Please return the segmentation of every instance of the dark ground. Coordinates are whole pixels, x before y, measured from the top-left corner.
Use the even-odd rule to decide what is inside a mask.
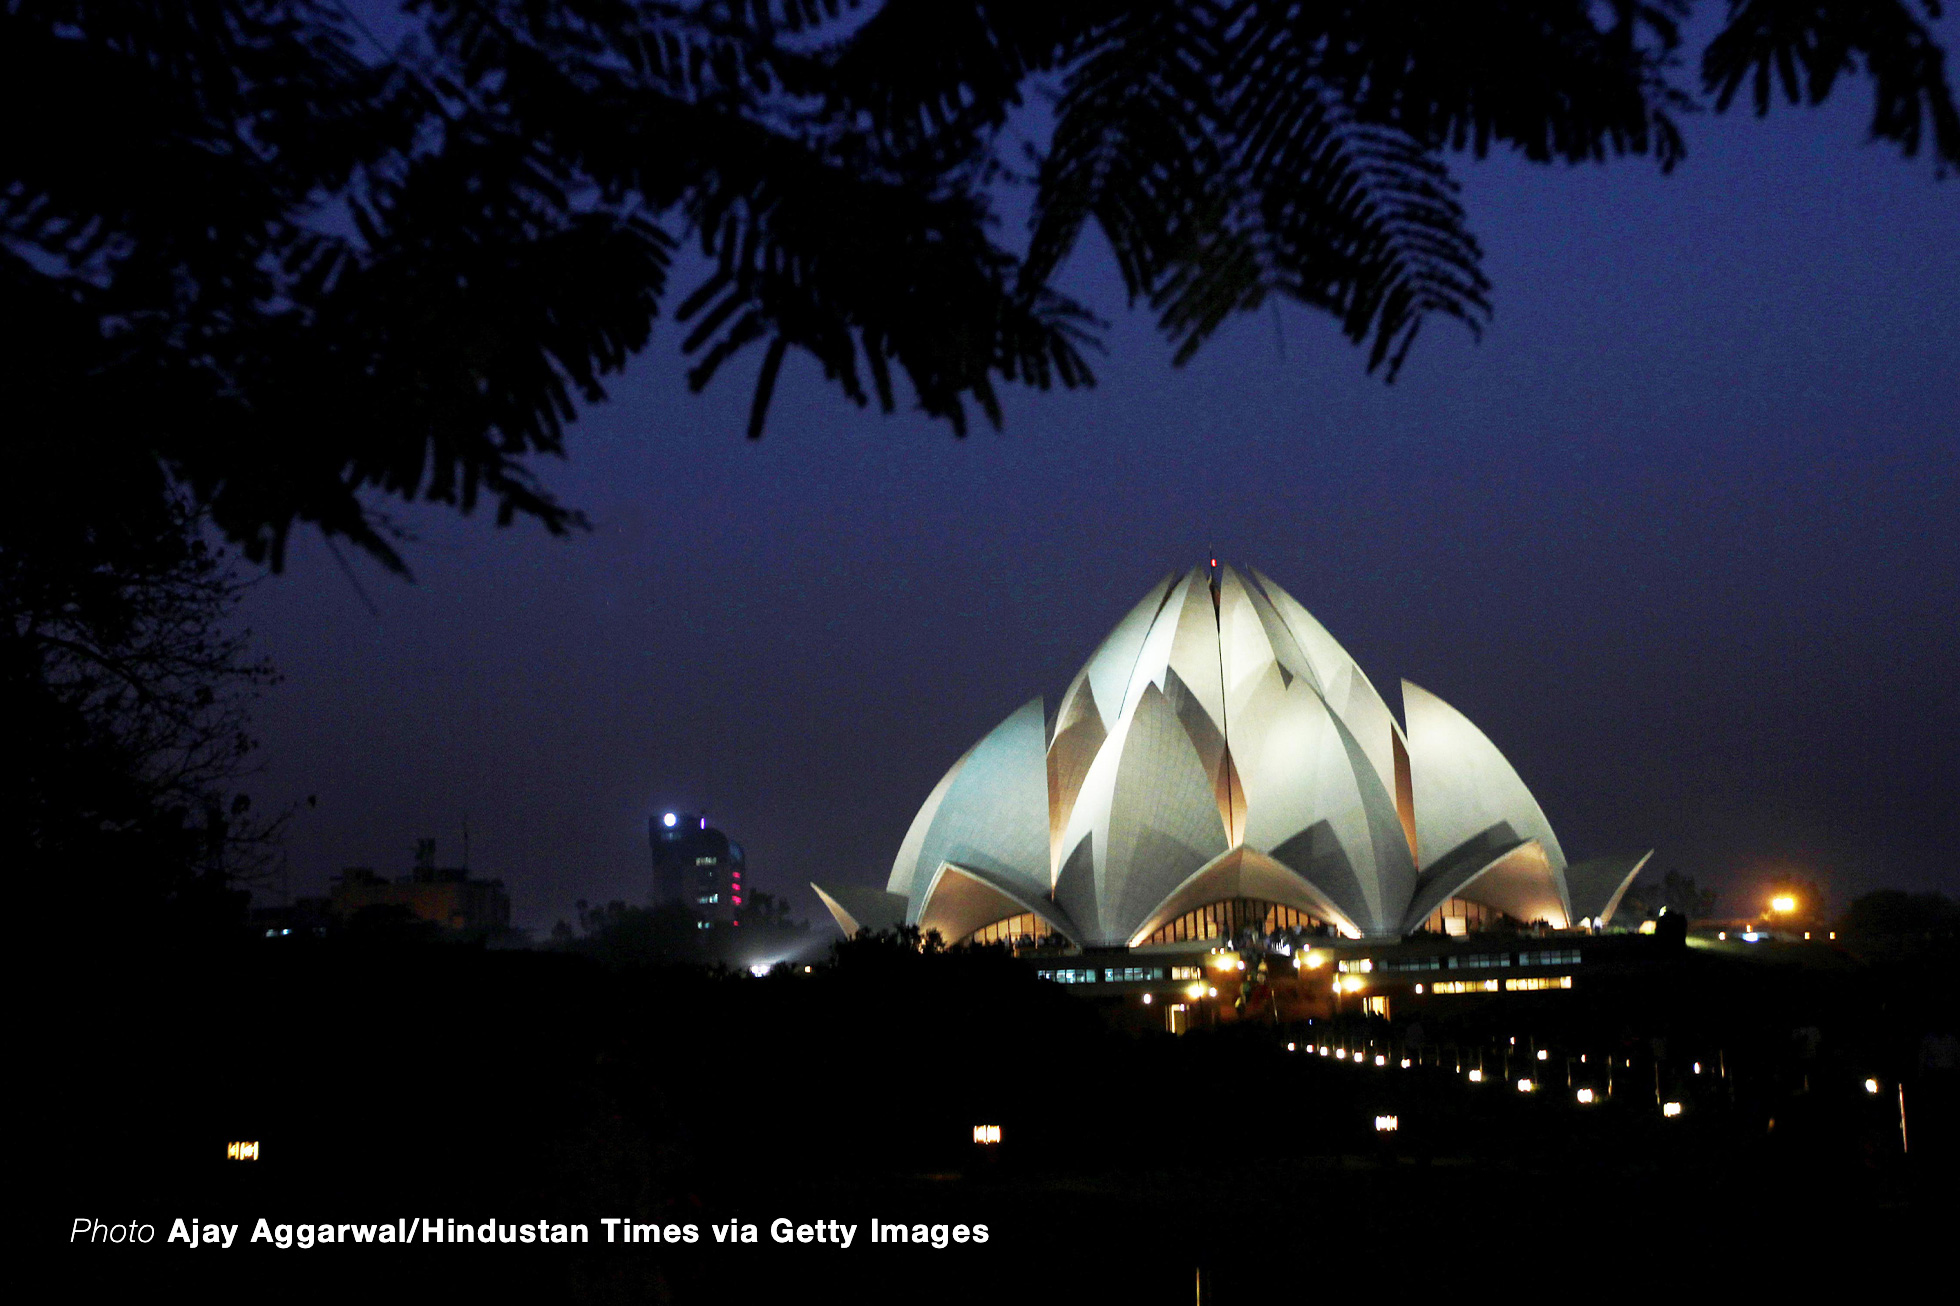
[[[1093,1009],[1003,956],[919,956],[863,947],[813,974],[751,979],[684,971],[615,972],[553,954],[327,943],[205,956],[77,959],[29,999],[36,1104],[21,1133],[46,1174],[28,1190],[27,1219],[71,1300],[185,1289],[204,1295],[473,1295],[498,1300],[761,1301],[847,1289],[854,1300],[1192,1301],[1202,1268],[1206,1303],[1307,1296],[1331,1286],[1442,1294],[1468,1282],[1526,1296],[1720,1271],[1741,1281],[1857,1268],[1877,1291],[1918,1260],[1938,1263],[1954,1225],[1953,1075],[1922,1068],[1919,1039],[1954,1013],[1946,966],[1777,965],[1684,954],[1620,982],[1435,1020],[1414,1048],[1406,1025],[1228,1028],[1178,1039],[1108,1034]],[[285,1250],[247,1242],[258,1218],[276,1223],[423,1219],[584,1222],[596,1243],[582,1248],[325,1246]],[[1590,1083],[1604,1058],[1621,1058],[1613,1101],[1582,1109],[1559,1082],[1528,1098],[1499,1081],[1509,1036],[1556,1056],[1532,1073]],[[988,1224],[986,1246],[871,1247],[863,1224]],[[1400,1071],[1284,1051],[1308,1039],[1368,1042],[1433,1063]],[[605,1245],[606,1216],[700,1226],[695,1245]],[[147,1248],[68,1242],[76,1217],[154,1223]],[[776,1218],[860,1224],[853,1246],[770,1243]],[[175,1218],[241,1223],[236,1247],[192,1250],[164,1241]],[[734,1219],[760,1226],[756,1245],[715,1245],[708,1226]],[[1903,1076],[1913,1107],[1913,1149],[1900,1156],[1894,1093]],[[1494,1083],[1467,1086],[1455,1064],[1485,1055]],[[231,1138],[259,1139],[261,1162],[224,1161]],[[975,1148],[972,1123],[1002,1123],[1002,1147]],[[1668,1121],[1655,1109],[1655,1076],[1685,1114]],[[1397,1134],[1373,1131],[1380,1113],[1399,1116]]]

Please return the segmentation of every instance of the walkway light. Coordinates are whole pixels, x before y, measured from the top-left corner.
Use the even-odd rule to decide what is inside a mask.
[[[1677,1101],[1670,1101],[1663,1104],[1663,1116],[1670,1118],[1679,1117],[1682,1113],[1682,1104]]]
[[[1387,1059],[1385,1055],[1378,1054],[1374,1058],[1375,1065],[1379,1067],[1385,1067]]]
[[[1549,1050],[1541,1049],[1536,1052],[1536,1059],[1540,1061],[1547,1061],[1549,1057]]]
[[[1471,1083],[1481,1083],[1484,1079],[1484,1072],[1480,1069],[1473,1069],[1468,1072],[1468,1078]]]
[[[1583,1087],[1576,1090],[1575,1097],[1578,1103],[1584,1105],[1592,1104],[1595,1100],[1595,1093],[1593,1089],[1588,1087]]]
[[[1400,1068],[1410,1068],[1412,1064],[1411,1058],[1402,1058],[1400,1061]]]
[[[1535,1083],[1529,1078],[1522,1078],[1517,1081],[1518,1091],[1522,1093],[1529,1093],[1534,1091],[1536,1087]]]
[[[1875,1078],[1867,1078],[1864,1082],[1864,1086],[1868,1094],[1877,1095],[1880,1091],[1881,1087],[1879,1081]]]

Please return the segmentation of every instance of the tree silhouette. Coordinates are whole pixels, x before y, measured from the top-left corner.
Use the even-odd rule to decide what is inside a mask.
[[[1408,0],[1407,4],[1176,0],[1140,7],[1103,0],[412,0],[407,39],[385,46],[334,0],[6,0],[0,32],[0,101],[18,125],[0,191],[0,386],[17,442],[39,448],[43,485],[89,515],[104,475],[182,484],[250,558],[279,565],[296,522],[403,565],[375,498],[477,504],[563,532],[579,520],[534,480],[529,459],[564,451],[564,426],[649,339],[657,314],[676,317],[697,390],[741,354],[760,351],[748,433],[759,436],[783,361],[801,350],[852,403],[914,406],[964,433],[971,408],[998,424],[1001,386],[1088,385],[1096,319],[1051,284],[1091,224],[1109,240],[1132,299],[1149,306],[1182,362],[1233,316],[1280,296],[1327,313],[1390,379],[1432,315],[1482,327],[1491,295],[1447,159],[1501,148],[1545,164],[1645,155],[1670,168],[1685,150],[1678,120],[1695,106],[1823,101],[1849,73],[1874,86],[1873,136],[1960,165],[1960,122],[1922,0],[1732,0],[1694,78],[1681,71],[1686,0]],[[1035,185],[1027,242],[1002,238],[1000,196],[1019,179]],[[709,267],[697,285],[669,286],[680,244],[697,244]],[[1019,178],[1016,142],[1033,130],[1033,172]]]
[[[231,620],[242,587],[203,537],[195,514],[179,501],[165,499],[161,511],[133,512],[115,529],[77,535],[15,503],[0,522],[0,682],[14,767],[0,807],[11,868],[31,892],[88,890],[98,934],[208,932],[242,920],[244,901],[237,884],[264,870],[280,820],[256,818],[237,786],[250,769],[249,707],[272,673]]]

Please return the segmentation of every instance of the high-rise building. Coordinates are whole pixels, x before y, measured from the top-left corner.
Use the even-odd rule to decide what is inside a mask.
[[[654,900],[660,903],[680,903],[705,925],[720,922],[738,925],[744,896],[745,855],[742,846],[711,826],[704,814],[666,811],[649,818]]]

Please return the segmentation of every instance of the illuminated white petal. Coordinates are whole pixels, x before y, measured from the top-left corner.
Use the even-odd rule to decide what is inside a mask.
[[[1178,578],[1172,575],[1159,582],[1118,624],[1083,667],[1078,679],[1085,681],[1101,714],[1105,732],[1112,728],[1125,703],[1128,690],[1145,640],[1163,607],[1169,592]],[[1067,717],[1070,705],[1065,696],[1062,712],[1058,712],[1057,734]]]
[[[1226,849],[1226,839],[1211,782],[1184,727],[1157,685],[1149,683],[1089,769],[1063,844],[1069,849],[1057,881],[1056,898],[1092,944],[1123,945],[1142,917],[1187,876]]]
[[[904,895],[861,886],[823,886],[813,882],[811,886],[847,938],[855,936],[860,930],[880,931],[890,929],[904,923],[908,903]]]
[[[1131,935],[1130,946],[1138,946],[1152,933],[1189,912],[1209,904],[1235,898],[1248,898],[1289,906],[1308,913],[1353,935],[1361,931],[1328,895],[1299,872],[1255,850],[1241,847],[1228,851],[1189,876],[1147,914]]]
[[[1394,932],[1415,882],[1414,867],[1392,802],[1352,734],[1305,679],[1296,678],[1288,686],[1275,663],[1252,694],[1235,739],[1235,757],[1246,797],[1245,844],[1270,854],[1310,880],[1337,905],[1344,918],[1369,935]]]
[[[1402,683],[1414,797],[1419,861],[1425,868],[1460,846],[1507,826],[1510,839],[1539,841],[1554,872],[1563,872],[1566,862],[1556,837],[1537,802],[1514,769],[1481,730],[1443,700],[1404,679]]]
[[[1567,866],[1564,873],[1573,913],[1578,919],[1590,919],[1602,926],[1611,921],[1626,890],[1653,855],[1652,849],[1642,854],[1610,856],[1587,860]]]
[[[975,868],[943,863],[932,877],[911,920],[923,934],[937,932],[944,944],[956,944],[982,927],[1008,918],[1030,913],[1040,917],[1061,935],[1074,941],[1076,930],[1065,914],[1045,894],[1028,892],[1027,887]]]
[[[1391,711],[1358,664],[1304,607],[1256,569],[1253,574],[1314,669],[1317,684],[1329,706],[1339,715],[1360,743],[1385,791],[1393,797],[1397,792],[1395,750],[1401,731]]]
[[[901,844],[888,879],[886,891],[903,896],[910,895],[916,876],[925,839],[944,802],[948,792],[973,751],[970,747],[941,777],[913,819]]]
[[[973,747],[953,778],[919,847],[908,891],[916,910],[931,876],[946,862],[987,871],[1038,893],[1046,893],[1051,883],[1048,789],[1043,702],[1037,697],[1022,706]]]

